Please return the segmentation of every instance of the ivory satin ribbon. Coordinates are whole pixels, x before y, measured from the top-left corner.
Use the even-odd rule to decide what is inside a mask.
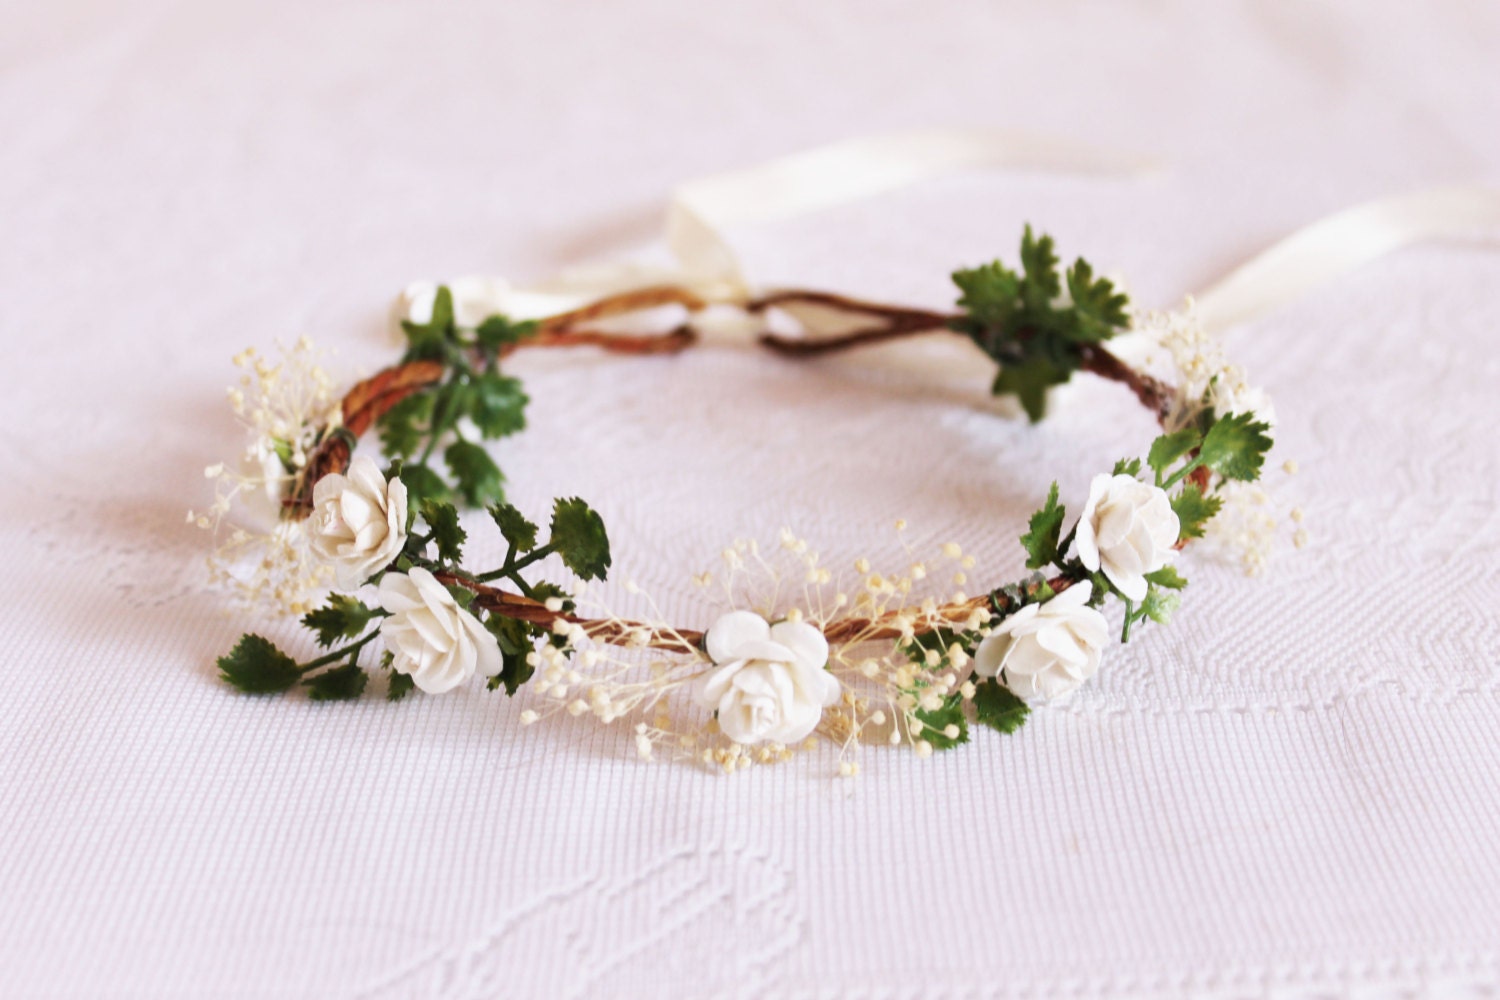
[[[451,282],[461,320],[500,311],[519,319],[554,314],[607,294],[653,285],[686,285],[710,302],[737,305],[749,298],[752,288],[722,230],[731,225],[765,223],[855,201],[958,169],[1022,169],[1124,176],[1148,174],[1159,168],[1153,161],[1031,133],[989,129],[941,129],[861,138],[829,144],[752,167],[687,181],[674,192],[666,217],[666,241],[678,264],[674,269],[623,262],[573,271],[529,288],[514,288],[499,278],[462,278]],[[1213,331],[1248,322],[1383,255],[1428,240],[1474,235],[1500,228],[1500,189],[1458,186],[1378,199],[1344,210],[1303,227],[1235,269],[1196,296],[1202,321]],[[395,308],[400,318],[429,316],[435,283],[419,282],[409,287]]]

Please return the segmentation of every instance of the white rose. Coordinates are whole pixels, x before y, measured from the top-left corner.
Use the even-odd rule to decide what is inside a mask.
[[[1107,579],[1132,602],[1144,599],[1148,586],[1145,575],[1160,569],[1174,557],[1181,525],[1164,490],[1126,475],[1100,474],[1093,479],[1088,499],[1078,524],[1075,543],[1079,557],[1090,571],[1102,570]]]
[[[719,726],[736,743],[753,744],[768,740],[789,744],[805,738],[816,728],[824,708],[838,700],[841,688],[836,677],[824,669],[829,654],[827,640],[818,629],[808,623],[785,621],[772,625],[755,613],[737,610],[720,617],[705,635],[708,655],[719,668],[707,677],[696,698],[706,708],[718,710]]]
[[[1025,700],[1063,699],[1096,673],[1108,634],[1108,622],[1098,610],[1086,606],[1092,594],[1092,583],[1083,580],[1041,604],[1029,604],[1003,620],[977,647],[973,661],[975,671],[983,677],[996,677],[1003,669],[1007,688]]]
[[[385,646],[393,655],[392,669],[411,676],[416,686],[431,695],[446,692],[477,674],[494,677],[502,670],[502,658],[496,638],[472,615],[464,609],[429,571],[415,566],[406,574],[388,573],[381,580],[377,604],[390,614],[382,622],[379,630]]]
[[[339,587],[346,590],[355,589],[367,578],[390,564],[400,552],[407,539],[408,508],[406,488],[398,477],[386,482],[373,460],[366,456],[357,456],[350,465],[348,475],[328,474],[314,486],[313,509],[307,523],[310,545],[313,551],[335,568]]]

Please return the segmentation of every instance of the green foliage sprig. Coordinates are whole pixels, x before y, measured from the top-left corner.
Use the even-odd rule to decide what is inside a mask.
[[[536,333],[536,322],[516,322],[494,314],[472,330],[458,326],[449,288],[438,288],[429,322],[419,324],[408,320],[401,323],[409,344],[401,363],[424,361],[441,363],[445,369],[442,381],[411,394],[382,415],[377,426],[386,455],[406,460],[403,478],[413,497],[446,500],[456,495],[469,505],[478,506],[503,499],[504,474],[485,449],[470,437],[476,432],[480,440],[493,440],[517,433],[526,427],[525,408],[529,401],[520,381],[499,371],[502,351]],[[432,468],[432,457],[440,449],[448,477],[441,476]]]
[[[1061,276],[1051,236],[1036,237],[1027,225],[1020,248],[1022,271],[1018,274],[998,260],[976,268],[956,271],[951,277],[962,293],[958,303],[964,314],[950,322],[951,328],[966,335],[1001,366],[992,388],[995,395],[1015,395],[1033,423],[1044,416],[1047,389],[1068,381],[1083,363],[1082,347],[1099,344],[1129,328],[1128,297],[1106,278],[1096,277],[1090,264],[1081,257]]]

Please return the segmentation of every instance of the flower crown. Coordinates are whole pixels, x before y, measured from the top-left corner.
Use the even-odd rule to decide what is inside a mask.
[[[238,468],[210,467],[218,488],[212,509],[188,518],[216,530],[237,501],[268,516],[269,531],[231,530],[211,560],[213,575],[250,603],[270,603],[296,615],[325,651],[301,662],[258,634],[246,634],[217,664],[224,680],[243,692],[265,694],[305,687],[316,700],[358,699],[373,671],[385,675],[388,699],[450,691],[480,676],[508,694],[531,693],[522,725],[561,712],[631,725],[640,756],[688,757],[728,771],[786,758],[821,735],[839,744],[841,773],[857,773],[856,747],[872,741],[910,747],[923,756],[967,742],[973,723],[1011,734],[1036,702],[1063,699],[1096,674],[1116,634],[1101,608],[1119,602],[1119,642],[1147,623],[1167,623],[1186,584],[1175,557],[1189,542],[1206,537],[1237,551],[1251,573],[1263,566],[1276,522],[1259,487],[1274,420],[1269,403],[1197,323],[1191,301],[1172,314],[1133,311],[1122,288],[1080,259],[1062,271],[1051,239],[1025,230],[1017,271],[998,261],[952,275],[961,294],[953,313],[883,305],[816,291],[783,291],[734,303],[752,321],[774,310],[803,323],[803,337],[762,332],[760,343],[790,358],[803,358],[900,337],[943,331],[965,337],[999,365],[993,394],[1014,398],[1033,422],[1044,418],[1050,390],[1081,372],[1124,385],[1163,427],[1147,450],[1092,478],[1081,511],[1070,520],[1056,481],[1020,539],[1030,576],[1013,582],[981,581],[971,596],[974,561],[954,543],[895,572],[878,572],[861,558],[846,588],[803,540],[784,530],[778,550],[741,540],[725,549],[720,579],[706,572],[696,582],[722,585],[729,609],[704,631],[615,614],[591,603],[588,582],[607,578],[612,547],[601,516],[580,498],[556,499],[546,532],[504,498],[502,473],[482,443],[522,431],[528,397],[501,362],[522,348],[590,345],[627,354],[675,353],[689,347],[709,302],[685,284],[630,290],[540,320],[516,321],[498,313],[472,322],[447,286],[407,301],[404,357],[337,398],[305,338],[277,362],[247,350],[235,360],[245,372],[229,398],[253,436]],[[466,566],[458,504],[484,508],[508,548],[498,567]],[[604,321],[665,306],[683,308],[689,321],[664,332],[608,334]],[[569,584],[536,576],[551,555],[577,579]],[[373,428],[388,464],[355,450]],[[819,336],[833,315],[844,332]],[[930,591],[940,576],[956,590]]]

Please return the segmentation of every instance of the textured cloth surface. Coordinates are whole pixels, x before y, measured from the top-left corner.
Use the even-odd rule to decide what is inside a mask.
[[[0,323],[7,385],[0,397],[0,622],[7,665],[0,734],[0,996],[622,996],[1495,995],[1500,949],[1500,449],[1496,449],[1500,255],[1478,243],[1424,247],[1391,257],[1231,336],[1231,349],[1278,399],[1280,452],[1304,468],[1276,489],[1307,509],[1313,542],[1257,582],[1193,553],[1183,613],[1110,651],[1097,682],[1010,738],[990,733],[932,761],[874,748],[856,780],[835,779],[831,749],[732,777],[635,760],[626,730],[570,719],[521,730],[518,704],[479,688],[395,705],[238,697],[216,681],[213,662],[243,627],[204,586],[205,535],[182,521],[210,495],[200,470],[241,447],[222,394],[235,350],[310,333],[349,378],[389,361],[385,305],[410,279],[476,273],[539,277],[652,233],[672,184],[835,138],[944,123],[1026,127],[1158,155],[1171,171],[1146,180],[965,173],[801,220],[733,234],[753,278],[941,307],[948,270],[1013,252],[1025,220],[1130,281],[1138,300],[1166,306],[1297,225],[1362,199],[1432,184],[1500,180],[1500,10],[1489,4],[492,4],[11,4],[0,39]],[[904,558],[888,525],[904,516],[915,548],[960,541],[989,582],[1019,575],[1018,529],[1053,477],[1078,505],[1092,473],[1144,448],[1152,428],[1116,387],[1083,382],[1039,428],[1004,419],[983,399],[984,372],[950,380],[908,367],[923,347],[804,365],[717,346],[670,359],[518,357],[534,401],[528,433],[495,448],[524,509],[576,493],[604,512],[621,580],[635,579],[673,621],[700,626],[711,612],[689,580],[730,540],[795,527],[834,565]]]

